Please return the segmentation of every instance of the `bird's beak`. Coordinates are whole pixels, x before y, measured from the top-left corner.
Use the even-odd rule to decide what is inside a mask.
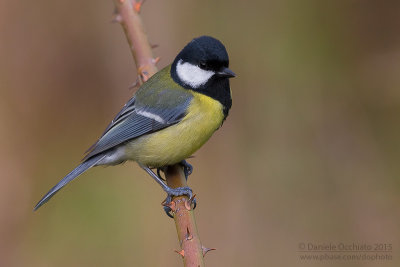
[[[236,76],[236,75],[233,71],[228,68],[224,67],[221,71],[217,72],[217,75],[220,77],[231,78]]]

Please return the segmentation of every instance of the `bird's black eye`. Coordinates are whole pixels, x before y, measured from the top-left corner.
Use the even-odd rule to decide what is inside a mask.
[[[205,61],[200,61],[199,64],[200,67],[204,69],[205,69],[207,65]]]

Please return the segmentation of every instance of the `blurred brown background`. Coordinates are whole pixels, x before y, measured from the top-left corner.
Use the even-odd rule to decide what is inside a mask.
[[[161,45],[154,52],[161,60],[159,68],[169,64],[181,48],[194,37],[205,34],[217,37],[226,45],[231,58],[231,68],[238,74],[231,84],[234,99],[233,108],[226,123],[190,162],[196,167],[189,181],[198,197],[197,220],[202,241],[206,246],[218,248],[206,257],[207,266],[399,266],[400,136],[400,33],[400,1],[227,1],[176,1],[147,0],[142,12],[151,43]],[[113,10],[112,1],[1,1],[0,6],[0,266],[181,266],[181,259],[173,250],[178,248],[174,223],[163,214],[160,203],[166,195],[134,162],[111,168],[94,168],[63,190],[36,213],[31,210],[43,194],[77,164],[85,151],[96,139],[134,91],[127,88],[135,81],[136,70],[120,25],[110,23]],[[392,261],[301,261],[297,252],[300,243],[389,243],[393,245]]]

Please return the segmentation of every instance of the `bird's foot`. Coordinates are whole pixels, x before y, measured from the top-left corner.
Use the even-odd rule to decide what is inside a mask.
[[[170,213],[173,211],[172,198],[175,196],[180,196],[184,195],[188,196],[189,200],[189,203],[193,203],[193,209],[195,209],[197,205],[196,199],[193,195],[192,188],[188,187],[168,188],[166,191],[168,195],[167,196],[163,203],[165,213],[170,217],[173,218],[173,215]]]
[[[150,167],[140,164],[138,165],[145,170],[163,189],[167,194],[167,198],[165,200],[162,204],[164,205],[164,209],[169,217],[173,217],[170,212],[175,210],[171,209],[172,206],[174,202],[172,202],[172,198],[175,196],[188,195],[189,199],[188,203],[190,207],[193,202],[195,208],[196,205],[196,201],[193,196],[192,189],[188,187],[184,187],[172,188],[168,187],[161,175],[160,171],[164,171],[164,169],[162,168],[157,168],[157,174],[153,172],[150,168]],[[185,165],[190,165],[187,167],[189,172],[191,173],[191,165],[186,163]]]
[[[191,199],[193,195],[192,190],[190,187],[186,187],[170,188],[168,187],[167,191],[166,189],[167,195],[167,197],[165,201],[166,204],[169,204],[174,196],[180,196],[185,195],[189,197],[189,199]]]
[[[180,163],[181,166],[183,166],[185,176],[186,180],[187,180],[190,175],[192,174],[193,170],[193,166],[186,161],[187,160],[182,160]]]

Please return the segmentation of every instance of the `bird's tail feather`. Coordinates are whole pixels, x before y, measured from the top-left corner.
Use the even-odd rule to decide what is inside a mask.
[[[48,201],[50,198],[71,181],[86,171],[90,168],[94,166],[106,156],[104,154],[100,154],[92,157],[82,163],[67,175],[51,189],[49,191],[37,204],[34,209],[34,211],[35,211]]]

